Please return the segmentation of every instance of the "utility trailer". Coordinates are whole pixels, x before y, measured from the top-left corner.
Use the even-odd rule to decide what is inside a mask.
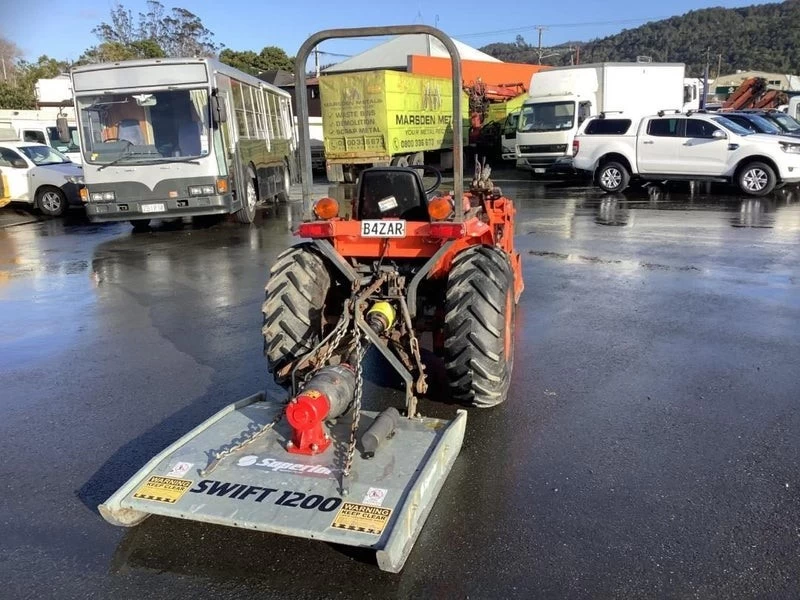
[[[263,306],[265,355],[275,381],[289,388],[288,403],[257,394],[230,405],[165,449],[99,507],[103,517],[114,525],[131,526],[154,514],[314,539],[375,550],[381,570],[400,571],[462,446],[467,412],[458,409],[451,420],[427,418],[419,413],[418,397],[428,391],[418,333],[434,332],[434,352],[442,355],[452,399],[478,407],[496,406],[506,400],[513,362],[515,308],[523,288],[519,253],[514,250],[514,206],[489,180],[490,167],[478,164],[471,187],[465,194],[463,177],[455,177],[452,193],[433,196],[442,175],[431,167],[376,167],[362,172],[351,218],[341,218],[338,202],[328,197],[311,204],[312,163],[305,78],[298,78],[297,89],[304,215],[296,233],[307,240],[284,251],[272,267]],[[362,361],[367,347],[375,348],[402,377],[405,387],[405,409],[362,410]],[[442,32],[426,25],[327,30],[309,37],[297,53],[296,72],[301,72],[316,44],[334,38],[425,33],[440,39],[452,56],[452,116],[461,115],[460,62],[456,45]],[[452,118],[455,173],[463,173],[463,122]],[[426,190],[419,170],[433,174],[437,183]]]

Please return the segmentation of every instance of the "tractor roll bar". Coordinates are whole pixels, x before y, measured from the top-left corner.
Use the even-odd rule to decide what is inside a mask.
[[[358,37],[374,37],[394,35],[428,34],[441,41],[450,54],[452,66],[453,118],[452,122],[454,159],[453,160],[456,221],[463,220],[463,204],[461,200],[463,196],[463,124],[461,116],[462,93],[460,53],[451,38],[441,30],[427,25],[396,25],[380,27],[341,28],[320,31],[309,37],[301,46],[297,53],[295,61],[295,73],[296,79],[295,90],[298,122],[303,210],[303,220],[311,219],[311,185],[313,180],[309,131],[307,89],[305,74],[307,61],[314,48],[323,41],[331,39]]]

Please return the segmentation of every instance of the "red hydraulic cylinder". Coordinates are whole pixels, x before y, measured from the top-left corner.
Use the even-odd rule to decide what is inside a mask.
[[[316,373],[297,396],[291,400],[286,409],[287,420],[292,428],[292,439],[287,445],[287,451],[291,453],[311,455],[322,453],[331,445],[331,439],[324,426],[324,420],[335,418],[344,413],[352,400],[355,389],[355,373],[347,364],[323,367]]]

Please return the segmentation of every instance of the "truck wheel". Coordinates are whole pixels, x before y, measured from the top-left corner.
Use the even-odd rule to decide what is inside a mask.
[[[62,191],[57,188],[48,186],[40,188],[36,194],[36,206],[40,209],[43,214],[53,217],[59,217],[67,210],[67,201],[65,196]]]
[[[277,196],[277,200],[284,203],[289,202],[290,198],[290,190],[291,186],[290,173],[288,166],[285,166],[281,168],[282,174],[282,189],[278,192]]]
[[[257,179],[252,169],[248,169],[247,179],[245,187],[245,193],[242,199],[242,206],[235,214],[236,218],[239,223],[248,224],[253,222],[256,214],[256,206],[258,202]]]
[[[608,193],[614,193],[623,191],[628,186],[630,179],[630,175],[627,169],[621,164],[617,162],[609,162],[604,164],[598,169],[596,177],[597,185],[604,191]]]
[[[747,163],[739,172],[738,177],[738,184],[741,191],[747,195],[756,196],[763,196],[769,194],[776,187],[777,179],[774,170],[767,164],[760,162]]]
[[[324,304],[331,284],[330,275],[321,257],[312,251],[309,244],[300,244],[281,253],[270,271],[270,277],[266,285],[265,301],[262,306],[264,349],[269,369],[278,384],[283,384],[290,380],[289,375],[279,376],[277,371],[311,351],[321,340]]]
[[[407,167],[409,165],[408,156],[399,156],[391,159],[391,166],[403,167]]]
[[[445,367],[452,396],[460,402],[482,408],[492,407],[506,400],[513,365],[515,305],[513,293],[513,274],[508,258],[497,248],[486,246],[474,246],[456,255],[448,277],[445,301],[444,344]]]

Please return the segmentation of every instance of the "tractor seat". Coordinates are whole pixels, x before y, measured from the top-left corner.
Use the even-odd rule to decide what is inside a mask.
[[[428,221],[427,198],[419,170],[402,167],[374,167],[364,170],[361,174],[358,188],[355,217],[361,220],[368,219],[397,218],[412,221]]]

